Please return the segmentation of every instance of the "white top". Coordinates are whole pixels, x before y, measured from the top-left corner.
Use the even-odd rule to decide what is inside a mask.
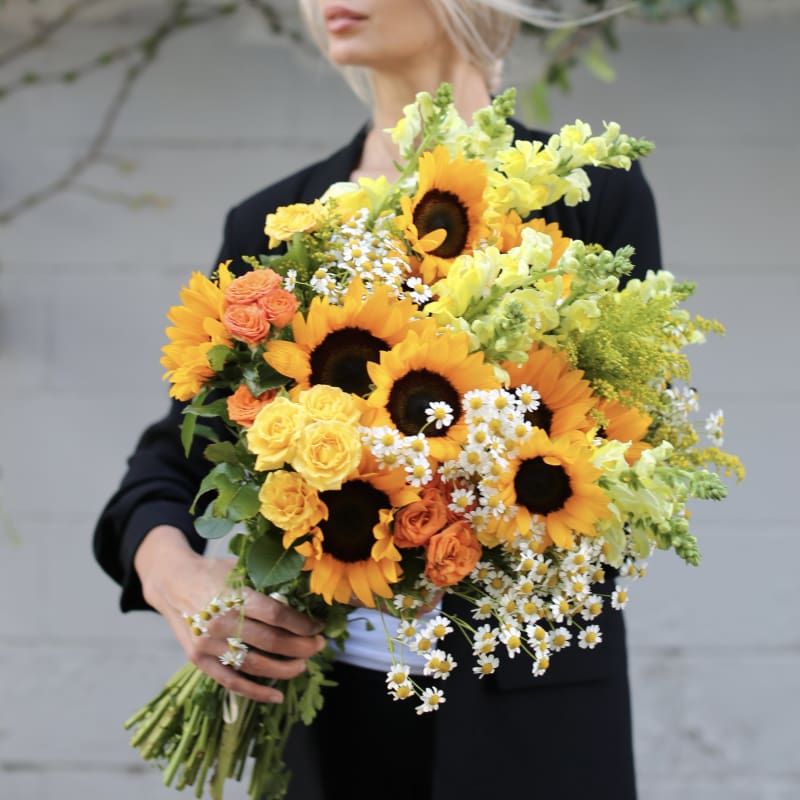
[[[387,633],[394,638],[396,634],[399,620],[391,615],[379,612],[375,609],[362,608],[355,611],[349,616],[348,631],[349,635],[346,641],[344,651],[337,651],[337,660],[358,667],[386,672],[392,667],[392,658],[389,652],[387,640]],[[407,645],[400,645],[395,642],[395,662],[401,662],[410,668],[411,674],[422,675],[425,664],[425,657],[411,651]],[[420,628],[441,612],[438,606],[419,618]],[[372,630],[368,630],[367,621],[371,622]]]

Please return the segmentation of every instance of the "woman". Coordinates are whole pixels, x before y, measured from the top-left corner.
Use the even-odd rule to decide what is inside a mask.
[[[408,798],[443,800],[516,792],[566,791],[570,797],[586,789],[594,800],[635,798],[624,632],[621,615],[614,613],[603,620],[604,644],[593,653],[562,652],[544,678],[533,679],[524,658],[505,663],[493,679],[479,681],[469,672],[470,653],[453,646],[455,658],[464,665],[448,683],[448,704],[436,714],[417,718],[411,706],[391,702],[385,691],[383,670],[369,668],[371,643],[353,626],[356,655],[337,665],[334,677],[338,683],[311,729],[299,729],[290,745],[289,761],[294,773],[291,798]],[[356,68],[372,99],[372,124],[329,158],[287,178],[241,203],[228,214],[220,260],[268,251],[262,228],[266,214],[282,204],[313,201],[334,182],[366,176],[394,175],[397,154],[384,130],[402,117],[402,109],[421,90],[432,92],[445,80],[453,86],[457,108],[465,118],[488,104],[499,75],[500,59],[510,45],[523,9],[506,0],[304,0],[300,5],[328,59],[345,70]],[[181,405],[174,403],[168,416],[144,432],[120,487],[104,511],[95,533],[95,553],[103,568],[122,585],[122,610],[152,607],[167,619],[190,660],[227,688],[261,702],[282,702],[281,693],[247,677],[288,678],[301,672],[305,660],[325,646],[317,625],[272,599],[253,592],[246,597],[243,639],[250,647],[240,672],[220,662],[236,623],[231,614],[212,621],[207,638],[191,637],[182,613],[202,608],[219,590],[232,561],[200,556],[204,543],[195,532],[188,509],[207,466],[198,450],[185,460],[178,437]],[[635,245],[637,272],[661,267],[653,199],[637,165],[630,172],[592,171],[592,201],[571,209],[559,204],[546,209],[546,219],[558,222],[567,235],[615,247]],[[516,138],[543,138],[538,134],[515,124]]]

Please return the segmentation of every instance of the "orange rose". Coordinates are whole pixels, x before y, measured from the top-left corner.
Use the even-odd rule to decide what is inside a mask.
[[[282,277],[271,269],[256,269],[248,272],[232,281],[225,290],[225,300],[230,304],[249,304],[257,301],[281,285]]]
[[[278,328],[284,327],[290,322],[296,311],[298,306],[298,301],[294,294],[282,288],[276,288],[268,294],[264,296],[259,300],[259,304],[272,324]]]
[[[268,390],[255,398],[246,385],[242,383],[232,395],[227,398],[227,408],[230,419],[234,422],[244,427],[250,427],[259,411],[276,396],[278,389]]]
[[[271,328],[271,324],[266,314],[257,302],[246,304],[234,304],[227,307],[224,313],[224,323],[231,336],[252,345],[257,345],[264,341],[267,337]]]
[[[425,576],[436,585],[443,587],[455,585],[472,571],[481,557],[482,548],[468,521],[462,520],[450,525],[430,539],[426,547],[426,559]]]
[[[420,500],[412,503],[400,509],[395,515],[393,531],[394,535],[394,542],[397,547],[408,548],[424,546],[434,534],[438,533],[447,523],[447,510],[443,497],[437,489],[427,488],[422,491]]]

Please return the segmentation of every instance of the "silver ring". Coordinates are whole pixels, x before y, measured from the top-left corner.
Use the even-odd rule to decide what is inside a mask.
[[[228,648],[224,654],[219,657],[219,661],[225,666],[229,666],[237,671],[241,669],[248,652],[248,647],[239,637],[229,637],[227,640]]]

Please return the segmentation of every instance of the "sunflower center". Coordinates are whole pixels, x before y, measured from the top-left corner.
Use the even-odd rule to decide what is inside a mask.
[[[531,513],[544,516],[561,509],[572,494],[569,477],[562,466],[547,464],[541,456],[523,461],[513,482],[518,504],[526,507]]]
[[[389,349],[386,342],[367,331],[356,327],[346,327],[329,333],[310,355],[311,374],[309,379],[311,385],[325,384],[337,387],[344,391],[360,396],[366,395],[370,390],[370,383],[366,365],[368,361],[379,361],[379,353]]]
[[[525,421],[530,423],[533,426],[538,427],[550,436],[553,417],[553,413],[547,405],[540,401],[538,406],[535,410],[527,411],[524,416]]]
[[[432,402],[445,402],[453,411],[453,424],[457,422],[461,415],[461,406],[459,393],[444,376],[426,369],[422,369],[408,372],[396,381],[391,389],[386,407],[397,429],[405,435],[417,435],[427,422],[426,411]],[[445,436],[449,426],[436,427],[432,426],[425,429],[425,435],[430,437]]]
[[[323,550],[339,561],[350,563],[366,560],[370,557],[375,538],[373,528],[380,520],[379,513],[381,509],[387,509],[392,506],[387,494],[365,481],[353,480],[343,484],[340,490],[320,492],[320,497],[329,510],[329,518],[318,523],[324,537]]]
[[[439,247],[432,251],[432,255],[447,259],[454,258],[462,253],[466,245],[469,231],[469,220],[467,210],[458,196],[450,192],[433,189],[426,192],[414,209],[413,220],[420,238],[438,229],[446,230],[446,238]]]

